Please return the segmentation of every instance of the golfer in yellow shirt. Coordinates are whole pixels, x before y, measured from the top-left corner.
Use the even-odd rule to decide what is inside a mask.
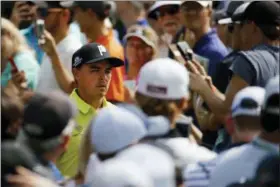
[[[73,131],[68,148],[61,156],[56,163],[62,174],[66,176],[73,177],[77,172],[79,156],[79,148],[83,134],[92,119],[95,115],[98,109],[104,107],[113,106],[112,104],[106,101],[105,96],[107,92],[110,82],[112,74],[111,75],[112,68],[118,67],[123,65],[124,63],[121,59],[115,58],[110,56],[107,50],[103,45],[95,43],[91,43],[85,45],[73,54],[72,61],[72,70],[75,80],[77,84],[77,88],[72,92],[70,96],[72,100],[76,103],[79,113],[76,119],[77,125],[76,129]]]

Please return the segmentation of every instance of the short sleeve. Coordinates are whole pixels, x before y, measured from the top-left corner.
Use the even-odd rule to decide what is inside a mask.
[[[243,56],[241,55],[237,57],[236,58],[233,62],[230,68],[231,72],[232,70],[233,75],[237,75],[242,78],[242,79],[248,83],[248,85],[252,85],[256,76],[256,72],[255,69],[249,60],[248,60]]]
[[[27,79],[28,88],[32,89],[33,91],[36,87],[38,82],[39,74],[39,66],[35,58],[31,52],[27,51],[25,52],[21,52],[15,56],[15,62],[19,70],[23,70]]]

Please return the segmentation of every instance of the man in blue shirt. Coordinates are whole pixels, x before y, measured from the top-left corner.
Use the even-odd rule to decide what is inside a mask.
[[[182,3],[181,8],[183,14],[184,20],[184,25],[188,28],[194,33],[195,37],[195,44],[193,48],[194,53],[209,59],[208,70],[208,74],[212,77],[215,73],[216,68],[217,64],[221,62],[228,53],[226,48],[219,38],[215,29],[210,28],[211,23],[212,9],[212,1],[186,1]]]

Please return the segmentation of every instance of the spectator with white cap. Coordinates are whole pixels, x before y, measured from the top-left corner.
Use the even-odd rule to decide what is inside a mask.
[[[173,161],[169,154],[162,150],[156,147],[149,145],[143,144],[140,144],[133,146],[119,153],[116,157],[116,158],[121,160],[133,162],[143,169],[148,174],[146,175],[150,176],[153,182],[153,186],[156,187],[175,187],[175,166]]]
[[[99,167],[97,171],[90,173],[90,180],[92,181],[86,184],[90,187],[112,187],[110,186],[119,187],[131,186],[136,187],[154,187],[153,182],[151,178],[144,169],[143,169],[136,163],[129,161],[118,159],[111,159],[107,161],[106,161]]]
[[[146,133],[146,127],[141,118],[140,118],[135,114],[122,107],[114,107],[108,108],[101,109],[97,115],[92,122],[89,128],[90,144],[95,152],[91,154],[90,158],[83,158],[86,160],[81,160],[85,165],[88,164],[85,174],[85,182],[87,183],[91,178],[91,172],[96,169],[101,162],[108,159],[113,157],[119,152],[136,143],[140,140],[145,137]],[[83,151],[88,151],[86,150],[80,150]]]
[[[211,177],[210,183],[209,187],[223,187],[230,184],[234,182],[238,182],[241,177],[248,178],[252,178],[259,162],[267,156],[272,154],[279,155],[280,132],[279,127],[279,119],[280,115],[279,100],[280,93],[279,86],[279,76],[276,76],[269,81],[265,88],[266,92],[263,106],[261,112],[261,134],[250,143],[242,146],[234,148],[224,153],[218,161],[216,167],[213,171]],[[229,170],[233,171],[230,175],[226,173]]]
[[[184,1],[181,6],[181,10],[184,20],[184,25],[194,33],[195,39],[195,43],[193,49],[194,53],[209,59],[208,71],[208,75],[213,76],[215,72],[217,64],[224,59],[228,52],[226,48],[219,38],[217,34],[216,30],[211,28],[212,6],[212,1]]]
[[[162,57],[168,57],[168,44],[170,44],[173,38],[179,30],[181,27],[180,17],[179,10],[181,3],[181,1],[155,1],[155,2],[150,8],[148,12],[148,18],[153,19],[151,20],[156,20],[159,25],[163,31],[163,33],[160,37],[159,44],[159,56]]]
[[[84,133],[93,117],[95,116],[98,110],[104,107],[110,107],[113,105],[105,99],[110,83],[112,75],[112,68],[123,66],[123,62],[121,59],[110,56],[109,52],[107,50],[103,45],[96,43],[91,43],[85,45],[75,52],[72,57],[72,70],[75,80],[77,84],[77,88],[73,90],[72,94],[70,96],[75,103],[79,111],[78,115],[76,119],[77,125],[72,134],[70,141],[69,147],[66,151],[59,159],[57,163],[58,166],[64,174],[72,177],[76,174],[78,165],[79,149],[80,143]]]
[[[188,164],[203,160],[206,161],[215,158],[216,154],[191,142],[188,138],[183,138],[176,126],[176,121],[188,104],[189,94],[188,87],[189,83],[188,72],[184,66],[176,61],[166,58],[160,58],[147,63],[143,67],[140,72],[136,92],[136,101],[145,114],[149,116],[158,116],[160,115],[165,117],[169,120],[167,123],[153,124],[149,124],[147,135],[143,142],[146,142],[158,145],[164,145],[162,147],[167,147],[166,151],[172,155],[176,163],[176,167],[181,168]]]
[[[258,87],[247,87],[239,92],[235,97],[231,109],[231,114],[226,125],[226,128],[231,136],[231,140],[232,144],[226,149],[228,149],[239,146],[252,141],[254,137],[260,133],[261,124],[260,126],[260,114],[262,105],[264,100],[265,92],[264,88]],[[221,154],[211,161],[203,162],[196,163],[188,166],[184,171],[185,186],[192,187],[198,185],[208,187],[210,178],[211,174],[211,171],[215,168],[216,164],[222,156],[223,152]],[[201,176],[199,180],[197,180],[197,175]]]

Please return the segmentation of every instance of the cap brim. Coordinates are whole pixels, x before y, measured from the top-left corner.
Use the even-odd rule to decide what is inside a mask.
[[[160,7],[168,5],[172,5],[179,6],[181,5],[181,1],[159,1],[155,2],[153,6],[149,9],[148,14],[148,18],[152,19],[157,20],[157,17],[156,12]]]
[[[137,34],[133,33],[128,33],[130,34],[125,35],[124,40],[123,38],[124,42],[125,43],[128,41],[126,40],[132,37],[136,37],[140,39],[145,42],[145,43],[153,48],[157,48],[156,47],[153,43],[149,41],[149,39],[142,35]]]
[[[232,19],[230,18],[226,18],[218,20],[218,24],[221,25],[229,24],[232,23]]]
[[[98,58],[87,62],[84,64],[88,64],[97,63],[103,61],[108,61],[111,66],[112,64],[112,67],[119,67],[124,65],[124,61],[118,58],[112,57],[100,57],[102,58]]]
[[[71,8],[77,5],[75,1],[63,1],[59,3],[61,4],[60,5],[65,8]]]

